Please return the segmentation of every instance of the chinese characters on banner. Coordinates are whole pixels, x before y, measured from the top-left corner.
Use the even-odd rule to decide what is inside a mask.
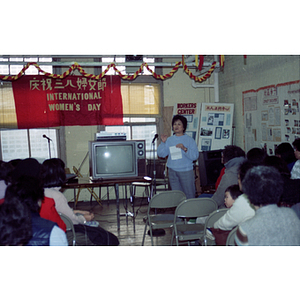
[[[232,145],[232,128],[233,116],[234,104],[226,103],[202,103],[201,108],[200,131],[198,146],[199,151],[207,151],[223,149],[227,145]]]
[[[286,142],[292,143],[296,138],[300,137],[300,115],[299,111],[300,93],[300,81],[294,81],[260,88],[257,90],[251,90],[243,92],[244,121],[245,135],[245,150],[248,151],[254,147],[263,147],[269,155],[274,155],[276,147],[281,143]]]
[[[183,116],[187,118],[187,128],[185,133],[191,137],[196,141],[197,144],[198,140],[198,131],[199,125],[200,107],[201,103],[178,103],[174,105],[173,114],[173,116],[178,114]]]
[[[63,79],[48,78],[44,76],[34,75],[26,75],[17,80],[12,83],[18,126],[18,128],[31,128],[82,125],[123,125],[123,112],[121,90],[121,80],[119,76],[105,76],[100,80],[96,80],[80,76],[69,76]]]

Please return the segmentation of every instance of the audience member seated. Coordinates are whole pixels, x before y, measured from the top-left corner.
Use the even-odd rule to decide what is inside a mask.
[[[64,162],[58,158],[52,158],[44,161],[42,165],[42,175],[41,175],[45,190],[45,195],[55,200],[55,206],[57,211],[66,215],[72,220],[76,233],[76,241],[78,245],[120,245],[117,237],[99,226],[97,227],[86,226],[86,221],[91,221],[95,215],[87,211],[73,211],[68,204],[68,201],[64,195],[60,192],[61,186],[66,182],[65,166]],[[77,213],[83,214],[78,216]]]
[[[216,245],[226,245],[226,240],[231,230],[244,221],[251,218],[255,215],[255,210],[251,205],[246,195],[242,193],[242,180],[244,179],[246,172],[254,165],[247,160],[242,163],[239,169],[238,180],[239,185],[233,185],[227,188],[225,194],[225,204],[227,208],[231,208],[216,222],[211,230],[215,238]]]
[[[298,139],[295,139],[293,143],[292,143],[294,147],[294,153],[296,160],[296,161],[291,171],[291,178],[294,179],[300,179],[300,138],[296,138]]]
[[[219,208],[225,208],[224,202],[224,198],[225,190],[231,185],[238,184],[238,170],[240,165],[245,159],[245,153],[240,147],[232,145],[228,145],[224,147],[223,155],[223,159],[225,168],[225,172],[222,177],[216,192],[212,195],[212,199],[215,200]]]
[[[294,165],[297,160],[294,153],[294,150],[290,143],[286,142],[283,142],[276,147],[275,152],[275,156],[277,156],[283,159],[286,163],[288,167],[289,171],[291,171]]]
[[[277,206],[283,191],[283,182],[282,177],[278,170],[273,167],[265,166],[255,166],[248,171],[242,183],[243,192],[247,195],[249,200],[254,206],[256,211],[254,217],[240,224],[235,235],[235,241],[237,245],[275,246],[283,245],[287,246],[296,245],[300,245],[300,221],[295,212],[290,208]]]
[[[3,205],[10,202],[10,200],[15,198],[20,201],[29,208],[31,215],[32,233],[32,237],[26,245],[31,246],[67,246],[68,244],[65,232],[57,226],[57,224],[49,220],[44,219],[40,217],[39,212],[42,201],[44,197],[44,190],[40,180],[36,178],[29,176],[21,176],[18,180],[9,185],[6,190],[5,197],[5,201]]]
[[[14,167],[13,171],[9,175],[11,183],[17,181],[22,176],[30,176],[35,178],[41,180],[41,172],[42,166],[36,159],[32,158],[28,158],[21,160],[14,160]],[[66,226],[65,224],[59,215],[55,207],[55,203],[53,199],[45,196],[42,202],[41,207],[39,213],[42,218],[55,222],[62,230],[66,232]]]
[[[4,201],[4,197],[6,188],[9,180],[8,181],[8,176],[10,172],[11,172],[13,168],[11,164],[7,162],[1,161],[0,162],[0,206]]]
[[[17,197],[11,197],[6,199],[5,203],[0,206],[0,246],[19,246],[27,244],[32,237],[32,231],[31,216],[30,211],[26,205],[19,201]]]
[[[246,156],[247,160],[251,162],[254,165],[261,165],[266,156],[268,156],[264,149],[262,148],[254,147],[247,152]]]
[[[281,158],[276,156],[267,156],[264,161],[264,165],[268,166],[272,166],[276,168],[280,173],[282,175],[283,183],[283,191],[282,195],[280,199],[279,206],[286,206],[290,207],[295,204],[299,202],[300,202],[300,179],[290,179],[291,175],[287,165],[285,161]]]

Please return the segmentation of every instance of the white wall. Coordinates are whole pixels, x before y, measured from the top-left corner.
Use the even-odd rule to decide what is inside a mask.
[[[251,89],[257,89],[261,87],[292,81],[300,79],[300,56],[282,55],[253,55],[247,56],[246,63],[244,65],[244,56],[243,55],[225,56],[225,66],[224,71],[219,74],[219,92],[220,102],[229,103],[235,103],[234,121],[235,129],[235,139],[234,144],[243,148],[244,150],[244,143],[243,139],[244,133],[242,98],[242,92]]]

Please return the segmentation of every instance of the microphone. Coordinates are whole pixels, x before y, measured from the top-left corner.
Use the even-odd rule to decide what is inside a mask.
[[[52,139],[51,139],[44,134],[43,133],[43,138],[45,138],[49,141],[52,141]]]
[[[155,134],[154,138],[153,138],[152,142],[153,144],[158,137],[158,134]]]

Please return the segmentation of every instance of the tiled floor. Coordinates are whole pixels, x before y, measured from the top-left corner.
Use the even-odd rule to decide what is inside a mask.
[[[88,210],[94,213],[96,221],[100,222],[100,226],[116,235],[118,238],[121,246],[141,246],[142,242],[145,225],[143,219],[147,214],[148,203],[146,198],[142,199],[135,199],[135,230],[134,232],[133,217],[128,216],[126,221],[125,211],[126,212],[125,208],[126,202],[121,199],[120,202],[120,230],[117,229],[117,216],[116,201],[103,201],[102,207],[95,201],[90,204],[90,202],[79,202],[76,208],[80,210]],[[170,246],[172,231],[166,228],[164,236],[154,237],[154,246]],[[151,241],[150,237],[147,233],[146,236],[144,246],[151,246]],[[130,204],[128,206],[128,211],[132,213],[132,208]],[[68,204],[72,207],[72,203]]]

